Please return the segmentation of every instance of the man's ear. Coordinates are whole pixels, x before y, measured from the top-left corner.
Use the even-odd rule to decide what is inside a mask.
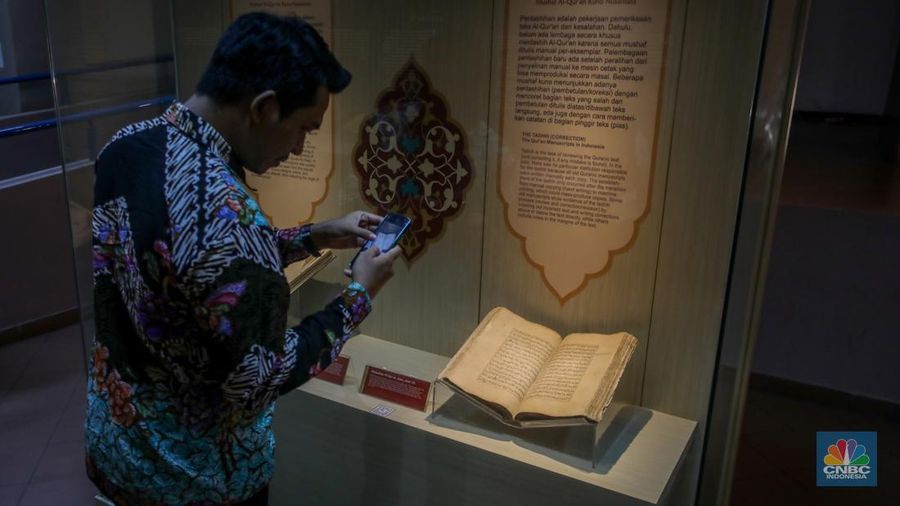
[[[280,118],[280,110],[275,91],[273,90],[267,90],[253,97],[249,109],[251,121],[256,124],[267,122],[277,122]]]

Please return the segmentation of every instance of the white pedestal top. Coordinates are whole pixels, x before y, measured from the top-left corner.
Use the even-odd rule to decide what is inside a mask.
[[[366,365],[376,366],[433,382],[450,358],[361,335],[349,340],[342,354],[352,358],[344,386],[313,379],[302,386],[299,390],[368,412],[380,405],[390,406],[394,410],[386,417],[391,420],[474,447],[653,504],[658,503],[673,473],[680,462],[696,426],[696,422],[635,406],[612,405],[601,423],[602,434],[599,445],[602,451],[597,469],[590,469],[593,429],[586,427],[562,428],[514,429],[506,427],[456,398],[441,408],[451,395],[448,389],[437,386],[437,410],[432,416],[430,400],[428,410],[424,413],[359,393],[360,378]]]

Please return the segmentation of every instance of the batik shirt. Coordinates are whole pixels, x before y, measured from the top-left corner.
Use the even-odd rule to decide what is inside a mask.
[[[329,364],[372,306],[363,287],[354,282],[321,311],[286,329],[289,289],[282,268],[307,256],[296,229],[274,229],[243,183],[243,170],[233,166],[231,147],[212,126],[177,102],[160,117],[129,126],[117,133],[101,153],[96,164],[95,206],[92,219],[96,332],[89,373],[86,436],[88,474],[103,492],[122,504],[214,504],[240,501],[253,495],[268,483],[273,473],[274,439],[271,426],[275,397],[297,387]]]

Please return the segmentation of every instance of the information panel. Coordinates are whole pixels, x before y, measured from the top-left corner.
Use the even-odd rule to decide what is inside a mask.
[[[248,185],[257,190],[260,206],[276,227],[285,228],[309,221],[313,218],[316,206],[325,199],[328,189],[328,182],[334,167],[333,159],[334,155],[333,103],[324,116],[320,129],[307,135],[303,153],[298,156],[292,155],[278,167],[271,169],[261,176],[247,171]],[[232,19],[248,12],[263,11],[281,15],[292,15],[300,17],[310,23],[331,47],[332,43],[331,0],[232,0]]]
[[[545,283],[563,303],[586,285],[589,277],[602,274],[610,265],[611,255],[626,250],[636,236],[638,225],[648,210],[655,148],[668,16],[668,0],[509,0],[507,4],[501,129],[500,186],[508,226],[521,241],[528,260],[540,269]]]

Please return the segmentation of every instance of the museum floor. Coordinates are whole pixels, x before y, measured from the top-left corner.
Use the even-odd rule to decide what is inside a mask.
[[[95,490],[85,475],[82,426],[85,407],[85,385],[79,327],[72,326],[67,328],[5,346],[0,352],[0,505],[93,505]]]
[[[900,418],[896,410],[869,411],[864,405],[824,402],[782,391],[766,382],[751,382],[736,469],[732,505],[896,504],[900,495]],[[0,505],[93,505],[94,491],[83,470],[83,439],[81,427],[85,398],[79,329],[73,326],[0,348]],[[781,265],[779,269],[811,268],[808,264],[827,257],[820,255],[782,255],[781,247],[797,247],[797,239],[817,234],[838,235],[849,240],[867,241],[866,234],[887,234],[894,249],[858,248],[858,257],[844,260],[865,268],[900,250],[900,168],[873,159],[866,148],[873,138],[870,126],[797,121],[784,180],[782,203],[772,256],[772,269],[783,259],[803,259],[804,265]],[[868,491],[815,488],[813,465],[815,430],[838,428],[878,431],[879,488]],[[818,297],[852,297],[854,292],[840,289],[841,276],[834,276],[835,289]],[[842,270],[819,265],[823,277]],[[787,289],[770,278],[769,288]],[[884,273],[877,272],[870,275],[884,278]]]

